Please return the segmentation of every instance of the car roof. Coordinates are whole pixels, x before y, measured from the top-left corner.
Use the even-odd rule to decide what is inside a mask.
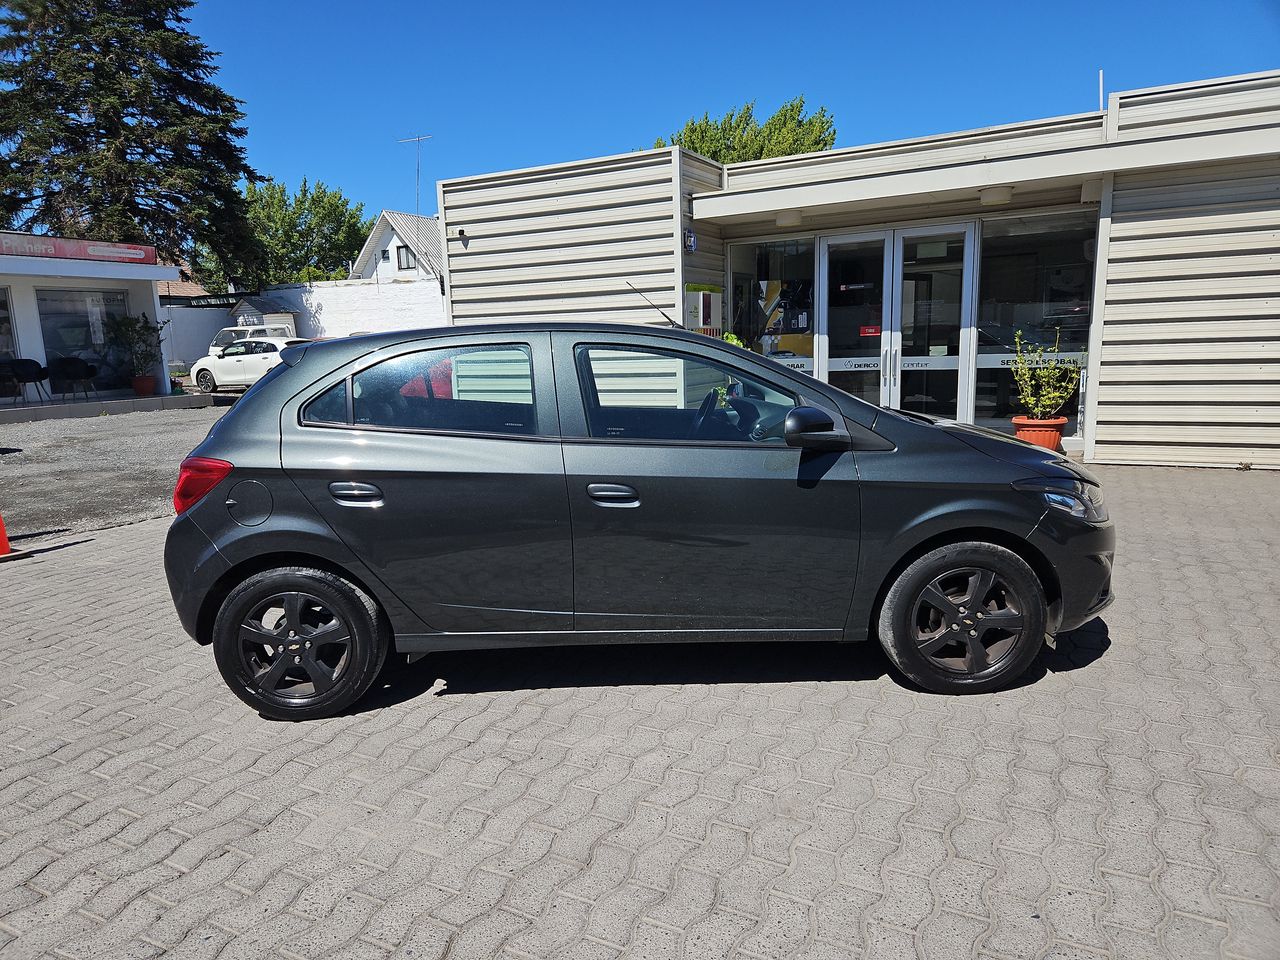
[[[587,322],[559,321],[514,321],[510,322],[439,326],[355,335],[313,342],[312,347],[327,347],[340,350],[339,345],[358,343],[365,351],[422,338],[451,338],[466,339],[473,336],[508,333],[522,335],[534,332],[560,332],[656,335],[705,344],[710,337],[680,327],[663,324],[641,324],[618,321],[614,322],[599,321]]]
[[[275,344],[292,344],[311,343],[312,341],[307,338],[297,337],[265,337],[255,336],[241,339],[238,343],[259,342],[265,342]]]

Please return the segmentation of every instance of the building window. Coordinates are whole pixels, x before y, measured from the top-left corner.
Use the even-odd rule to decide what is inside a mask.
[[[384,248],[381,252],[381,261],[385,263],[390,263],[390,253],[389,249]]]
[[[15,359],[18,355],[8,292],[6,288],[0,288],[0,361]],[[16,383],[11,377],[0,374],[0,397],[13,397],[17,395],[18,389]]]
[[[37,306],[48,365],[52,370],[59,359],[66,357],[81,358],[97,369],[93,384],[100,389],[113,389],[127,386],[132,375],[127,354],[118,346],[108,340],[109,323],[127,314],[126,295],[122,292],[75,290],[37,290]]]
[[[814,373],[814,316],[813,301],[815,256],[813,238],[733,246],[731,255],[732,297],[730,308],[729,331],[741,339],[748,349],[810,374]]]
[[[17,357],[17,348],[10,305],[8,290],[0,287],[0,359],[13,359]]]
[[[400,270],[412,269],[416,267],[416,259],[413,252],[409,247],[401,245],[396,247],[397,257],[397,268]]]
[[[1096,214],[1073,214],[983,221],[979,282],[980,294],[978,317],[975,423],[1012,433],[1011,417],[1025,413],[1018,404],[1011,368],[1015,354],[1015,336],[1020,332],[1024,342],[1058,348],[1057,361],[1083,363],[1088,345],[1096,236]],[[1080,394],[1078,389],[1058,414],[1069,417],[1065,432],[1068,436],[1077,433]]]

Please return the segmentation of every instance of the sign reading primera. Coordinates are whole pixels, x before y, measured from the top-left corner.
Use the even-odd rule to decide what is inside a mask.
[[[0,255],[103,261],[155,265],[157,260],[155,247],[142,245],[35,235],[0,231]]]

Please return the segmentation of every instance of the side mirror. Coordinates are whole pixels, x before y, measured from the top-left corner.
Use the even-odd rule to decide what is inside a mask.
[[[850,436],[842,430],[837,430],[831,416],[824,411],[814,407],[799,406],[792,409],[786,416],[784,427],[785,440],[788,446],[810,448],[848,448],[850,444]]]

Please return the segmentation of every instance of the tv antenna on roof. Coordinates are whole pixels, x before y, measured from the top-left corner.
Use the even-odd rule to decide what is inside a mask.
[[[421,162],[421,145],[422,141],[432,139],[430,134],[421,136],[401,139],[396,142],[402,143],[411,142],[415,143],[416,147],[415,188],[415,215],[420,215],[420,184]]]

